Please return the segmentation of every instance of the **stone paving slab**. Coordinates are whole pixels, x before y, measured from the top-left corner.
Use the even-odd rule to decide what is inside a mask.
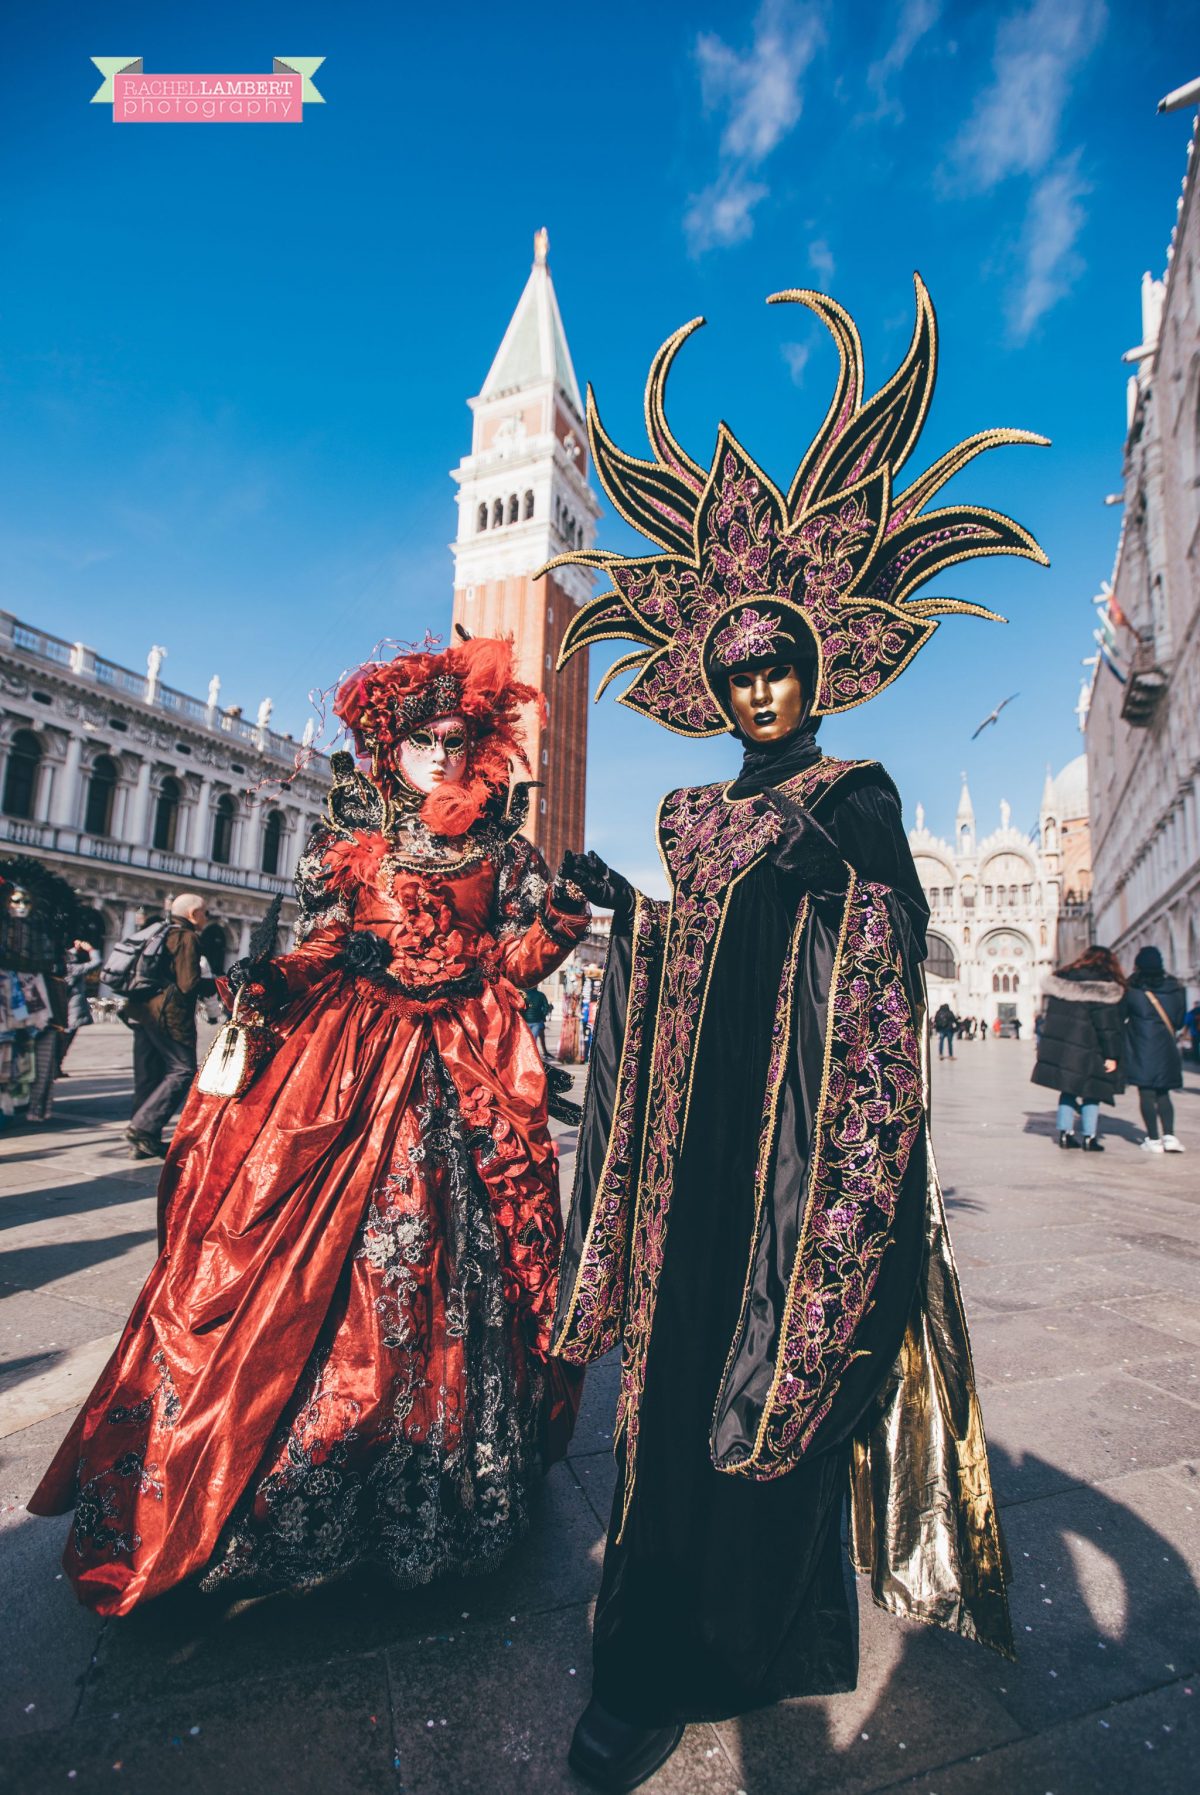
[[[1086,1795],[1107,1795],[1194,1790],[1196,1765],[1200,1758],[1200,1721],[1197,1714],[1198,1689],[1191,1680],[1177,1679],[1167,1686],[991,1751],[946,1765],[915,1780],[885,1786],[940,1795]]]
[[[116,1789],[127,1795],[218,1795],[217,1791],[288,1790],[290,1795],[329,1795],[329,1791],[400,1790],[386,1661],[379,1654],[289,1670],[270,1681],[225,1684],[218,1692],[168,1692],[154,1707],[110,1711],[43,1737],[7,1741],[0,1769],[0,1790],[20,1795],[51,1788],[87,1794]]]
[[[715,1727],[695,1727],[648,1794],[798,1795],[800,1789],[1058,1795],[1192,1790],[1200,1635],[1195,1569],[1200,1560],[1200,1421],[1195,1350],[1200,1341],[1197,1162],[1152,1160],[1138,1150],[1134,1106],[1122,1098],[1103,1157],[1059,1152],[1049,1102],[1028,1086],[1029,1044],[998,1043],[935,1070],[935,1135],[974,1338],[998,1493],[1015,1566],[1016,1666],[934,1630],[898,1624],[860,1593],[861,1675],[854,1695],[792,1702]],[[155,1169],[129,1163],[119,1137],[130,1091],[124,1030],[95,1028],[77,1042],[58,1117],[48,1130],[0,1133],[0,1570],[6,1595],[0,1627],[0,1789],[30,1795],[69,1787],[248,1794],[270,1789],[473,1795],[477,1790],[578,1791],[563,1754],[589,1687],[589,1627],[615,1473],[610,1444],[618,1371],[614,1357],[591,1370],[570,1459],[551,1474],[526,1539],[495,1576],[402,1593],[367,1575],[301,1596],[238,1603],[182,1590],[122,1621],[102,1622],[77,1606],[56,1562],[69,1521],[29,1518],[22,1506],[71,1421],[77,1354],[101,1354],[153,1259]],[[1200,1106],[1180,1103],[1180,1130]]]

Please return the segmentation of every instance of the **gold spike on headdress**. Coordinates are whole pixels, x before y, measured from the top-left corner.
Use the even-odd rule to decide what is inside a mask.
[[[586,421],[593,458],[605,490],[623,518],[667,553],[633,558],[598,549],[564,554],[541,571],[570,563],[605,570],[614,586],[580,608],[565,631],[558,666],[592,642],[621,638],[639,645],[611,668],[599,691],[622,672],[638,670],[620,702],[685,735],[706,736],[726,731],[729,722],[710,685],[709,665],[768,651],[771,638],[800,618],[813,638],[817,668],[814,716],[844,711],[874,696],[894,680],[931,636],[942,613],[1000,619],[984,607],[949,598],[910,596],[945,567],[979,556],[1008,553],[1047,563],[1030,533],[998,512],[971,506],[925,509],[940,488],[978,453],[1003,444],[1045,444],[1046,438],[1014,429],[991,429],[963,441],[897,494],[895,477],[914,449],[927,415],[936,375],[937,325],[927,289],[916,275],[916,325],[908,353],[892,378],[864,404],[861,342],[852,318],[836,302],[812,290],[774,294],[768,303],[795,302],[809,307],[829,329],[839,352],[839,371],[832,404],[784,497],[723,423],[707,473],[682,450],[668,426],[664,403],[665,382],[677,350],[703,320],[695,319],[670,336],[653,360],[646,391],[646,428],[654,460],[640,460],[619,449],[604,430],[589,386]]]

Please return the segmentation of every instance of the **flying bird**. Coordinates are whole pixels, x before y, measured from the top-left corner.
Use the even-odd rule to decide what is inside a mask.
[[[971,740],[975,740],[987,726],[996,724],[1002,710],[1016,698],[1020,696],[1020,693],[1011,695],[1005,699],[984,719],[973,733]]]

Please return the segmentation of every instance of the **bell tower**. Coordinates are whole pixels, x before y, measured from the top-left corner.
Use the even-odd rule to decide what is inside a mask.
[[[451,475],[459,486],[453,619],[473,635],[513,637],[519,679],[545,693],[549,714],[545,728],[527,720],[526,743],[534,778],[543,782],[532,794],[527,834],[540,848],[553,872],[564,849],[584,847],[588,683],[587,654],[577,655],[561,673],[554,673],[560,642],[572,611],[590,596],[593,578],[589,570],[567,566],[535,582],[536,569],[559,554],[593,545],[599,506],[588,484],[587,440],[581,400],[548,263],[549,237],[544,228],[535,233],[533,267],[479,395],[468,402],[473,415],[472,448]]]

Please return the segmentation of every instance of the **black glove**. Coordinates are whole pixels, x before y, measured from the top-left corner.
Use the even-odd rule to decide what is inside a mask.
[[[822,893],[840,893],[845,891],[848,877],[846,865],[830,837],[810,813],[781,801],[768,793],[767,801],[780,817],[783,826],[781,833],[767,852],[779,870],[798,878],[810,891]]]
[[[636,894],[631,884],[611,868],[593,850],[581,855],[569,850],[564,854],[555,883],[567,881],[579,888],[590,902],[601,908],[613,910],[613,929],[619,931],[628,928],[634,913]]]
[[[270,959],[257,961],[244,957],[230,966],[224,976],[230,989],[235,994],[244,993],[245,999],[255,1009],[266,1011],[285,1002],[288,995],[286,979]]]

